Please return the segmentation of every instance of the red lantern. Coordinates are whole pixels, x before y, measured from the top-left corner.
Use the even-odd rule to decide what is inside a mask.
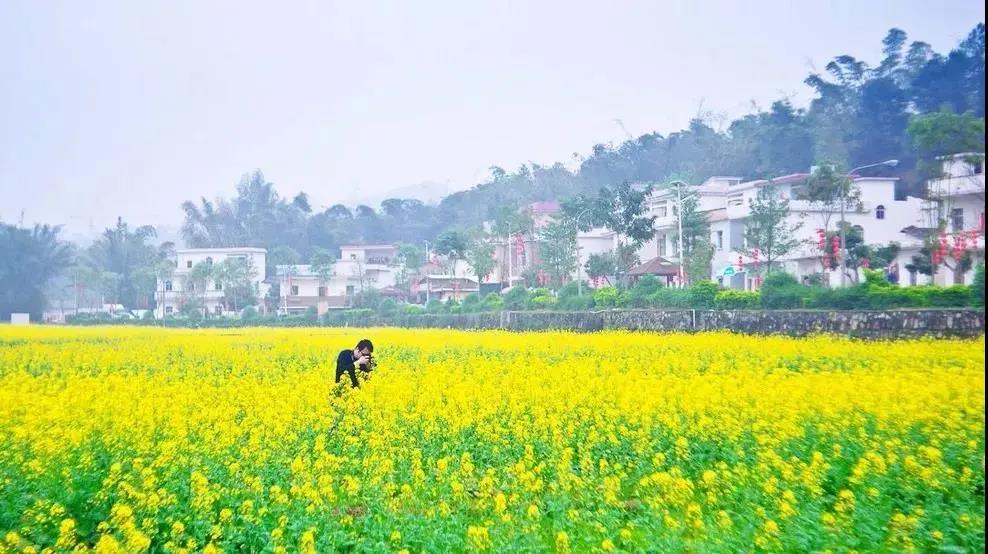
[[[516,235],[516,253],[520,255],[524,253],[525,248],[524,245],[524,241],[522,236],[520,233]]]

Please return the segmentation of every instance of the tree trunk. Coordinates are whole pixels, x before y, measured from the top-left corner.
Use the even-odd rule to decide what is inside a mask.
[[[964,285],[964,274],[965,272],[961,270],[960,264],[958,263],[953,272],[953,283],[956,285]]]

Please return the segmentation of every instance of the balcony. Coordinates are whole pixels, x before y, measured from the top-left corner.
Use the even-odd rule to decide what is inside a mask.
[[[943,196],[952,197],[966,195],[984,195],[985,189],[985,177],[983,173],[981,174],[974,174],[966,176],[950,177],[942,179],[931,180],[928,185],[928,189],[931,196]]]

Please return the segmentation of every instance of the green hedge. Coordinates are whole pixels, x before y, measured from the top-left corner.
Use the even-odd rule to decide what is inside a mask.
[[[755,291],[744,291],[732,289],[720,290],[716,295],[714,301],[714,305],[715,309],[726,310],[744,310],[757,309],[761,308],[761,296],[759,292]]]

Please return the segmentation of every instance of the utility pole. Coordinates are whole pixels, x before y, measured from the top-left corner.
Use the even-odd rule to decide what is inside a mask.
[[[424,242],[425,246],[425,250],[426,264],[425,262],[426,272],[425,276],[426,284],[426,288],[427,304],[431,298],[430,294],[431,288],[428,268],[431,261],[429,254],[429,243],[426,239]]]
[[[844,188],[844,184],[851,185],[851,176],[860,170],[868,168],[880,166],[895,167],[898,163],[897,159],[893,159],[880,162],[857,167],[849,171],[846,175],[840,191],[840,251],[840,282],[842,289],[846,283],[846,262],[847,254],[845,229],[846,225],[845,216],[845,211],[846,197],[849,191]]]
[[[676,213],[678,229],[678,241],[679,267],[680,286],[684,287],[686,282],[685,263],[685,256],[683,242],[683,227],[682,223],[683,217],[682,203],[684,199],[682,195],[682,186],[689,186],[684,181],[677,180],[670,183],[676,187],[676,193],[677,197],[676,206],[677,213]],[[687,195],[685,199],[689,199],[695,196],[695,194]]]

